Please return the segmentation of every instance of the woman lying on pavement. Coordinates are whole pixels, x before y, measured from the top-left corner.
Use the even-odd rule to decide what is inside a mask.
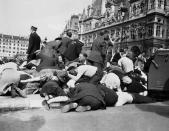
[[[100,92],[95,85],[94,85],[90,83],[80,83],[76,85],[76,88],[70,88],[68,93],[67,91],[67,96],[66,96],[64,91],[62,90],[55,90],[55,95],[56,96],[56,94],[59,95],[58,92],[60,92],[60,95],[60,96],[54,97],[53,97],[54,95],[51,95],[53,98],[50,97],[45,99],[42,104],[49,109],[50,109],[50,104],[52,103],[61,102],[65,102],[66,105],[62,107],[61,111],[65,113],[66,112],[71,111],[69,110],[74,109],[78,112],[82,112],[90,110],[105,109],[105,105],[106,106],[103,98]]]
[[[61,108],[61,111],[64,113],[68,112],[74,109],[78,112],[82,112],[91,110],[104,109],[106,107],[121,106],[128,103],[130,104],[132,103],[136,104],[145,103],[150,103],[155,102],[155,101],[148,97],[139,95],[140,94],[135,93],[119,92],[115,92],[115,91],[111,89],[106,87],[106,86],[101,84],[97,85],[98,86],[88,83],[81,83],[77,85],[76,84],[76,88],[72,88],[68,89],[71,91],[66,95],[68,96],[60,96],[53,98],[48,99],[48,100],[43,102],[43,105],[47,107],[49,109],[51,104],[57,102],[57,103],[61,102],[65,102],[67,104]]]

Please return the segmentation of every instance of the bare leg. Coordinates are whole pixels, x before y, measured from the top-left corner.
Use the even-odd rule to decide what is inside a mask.
[[[126,92],[117,92],[118,97],[118,101],[116,102],[115,106],[121,106],[127,103],[132,103],[133,99],[132,95]]]
[[[46,110],[49,110],[50,108],[50,106],[47,101],[51,98],[46,94],[44,94],[45,98],[46,99],[42,101],[42,105],[44,106]]]
[[[91,107],[89,106],[78,106],[76,109],[77,112],[83,112],[91,110]]]
[[[39,75],[38,77],[30,78],[32,79],[23,80],[19,81],[22,83],[26,83],[31,82],[40,81],[41,79],[41,77]]]

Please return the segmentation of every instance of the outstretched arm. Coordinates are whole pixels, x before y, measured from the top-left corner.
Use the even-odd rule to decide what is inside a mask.
[[[31,82],[40,81],[41,79],[40,75],[39,77],[35,77],[30,79],[24,80],[19,81],[22,83],[26,83]]]
[[[48,104],[54,103],[65,102],[69,100],[70,99],[66,96],[57,96],[59,97],[52,98],[47,101]]]

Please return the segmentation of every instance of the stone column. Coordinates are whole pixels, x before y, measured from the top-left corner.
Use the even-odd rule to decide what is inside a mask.
[[[154,28],[153,37],[156,37],[157,33],[156,35],[157,26],[158,25],[154,24]]]

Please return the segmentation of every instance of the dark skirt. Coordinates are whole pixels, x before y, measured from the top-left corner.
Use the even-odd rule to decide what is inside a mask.
[[[92,96],[86,96],[78,100],[77,101],[78,105],[81,106],[90,106],[92,110],[95,110],[100,109],[101,105],[102,107],[102,103],[96,98]]]
[[[75,102],[79,104],[80,105],[87,106],[87,105],[91,106],[92,111],[93,110],[100,109],[104,109],[106,108],[104,100],[102,95],[97,88],[96,85],[94,85],[90,83],[81,83],[79,84],[78,84],[74,91],[72,96],[70,100],[70,102]]]
[[[106,102],[106,106],[110,106],[108,107],[113,106],[114,106],[118,99],[118,97],[115,91],[106,87],[105,85],[100,84],[97,86],[98,90],[99,88],[102,93],[103,93],[105,104]]]

